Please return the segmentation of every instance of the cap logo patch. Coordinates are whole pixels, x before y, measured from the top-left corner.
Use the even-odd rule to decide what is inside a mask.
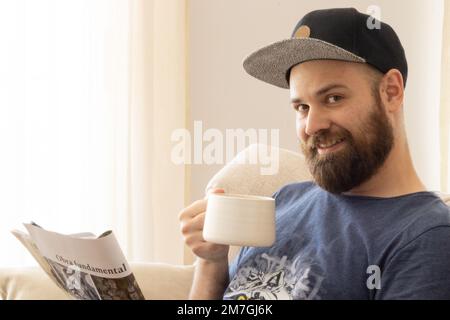
[[[301,25],[296,32],[294,37],[297,38],[307,38],[309,37],[311,32],[310,28],[306,25]]]

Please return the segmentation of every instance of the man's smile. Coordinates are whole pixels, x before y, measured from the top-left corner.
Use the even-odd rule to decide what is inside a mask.
[[[336,151],[344,145],[345,139],[343,138],[340,139],[331,141],[332,142],[325,143],[321,143],[317,144],[317,149],[319,154],[324,154]]]

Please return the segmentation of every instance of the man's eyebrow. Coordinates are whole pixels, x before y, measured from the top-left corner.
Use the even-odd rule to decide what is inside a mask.
[[[324,94],[333,89],[339,88],[348,89],[348,87],[342,84],[333,83],[333,84],[326,85],[326,86],[318,90],[315,94],[315,96],[320,96]],[[291,103],[301,103],[302,101],[303,100],[297,97],[295,97],[291,99]]]

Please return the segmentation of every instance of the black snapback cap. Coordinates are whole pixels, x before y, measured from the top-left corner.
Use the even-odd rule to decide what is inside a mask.
[[[383,73],[383,74],[393,68],[397,69],[401,72],[405,87],[407,78],[408,69],[404,49],[395,31],[387,24],[377,20],[373,17],[359,12],[353,8],[337,8],[333,9],[317,10],[307,14],[298,22],[293,31],[290,39],[282,40],[260,49],[246,57],[243,62],[244,69],[252,76],[267,83],[283,88],[289,88],[289,74],[292,67],[303,62],[313,60],[337,60],[369,64]]]

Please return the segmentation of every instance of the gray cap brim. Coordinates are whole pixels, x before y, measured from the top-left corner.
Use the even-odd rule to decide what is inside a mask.
[[[290,68],[302,62],[313,60],[337,60],[364,63],[365,59],[332,44],[318,39],[310,38],[294,38],[277,42],[260,49],[246,57],[243,62],[243,66],[247,73],[260,80],[279,87],[289,89],[289,84],[287,78],[287,73]]]

